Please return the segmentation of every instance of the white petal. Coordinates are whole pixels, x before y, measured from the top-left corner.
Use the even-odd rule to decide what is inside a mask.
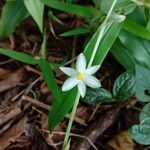
[[[86,86],[83,82],[79,82],[78,85],[78,89],[81,96],[84,97],[86,92]]]
[[[62,87],[62,91],[67,91],[71,89],[77,85],[80,81],[75,78],[77,77],[74,76],[70,78],[65,81]]]
[[[96,65],[91,67],[90,67],[86,69],[85,74],[90,75],[91,75],[97,72],[100,67],[100,65]]]
[[[86,85],[87,85],[92,88],[96,88],[101,87],[101,84],[99,80],[93,76],[87,76],[84,81]]]
[[[84,72],[86,68],[86,59],[83,53],[81,53],[78,57],[76,63],[76,68],[78,72]]]
[[[70,76],[74,76],[76,74],[76,70],[72,68],[66,67],[60,67],[60,70],[66,74],[66,75]]]

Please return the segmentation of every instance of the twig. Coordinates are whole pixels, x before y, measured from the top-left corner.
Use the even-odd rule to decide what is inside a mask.
[[[89,119],[90,122],[98,109],[100,105],[99,103],[95,108],[91,115]]]
[[[28,65],[24,66],[27,71],[32,72],[41,76],[41,72],[35,69]]]
[[[27,95],[28,95],[28,94],[32,88],[36,83],[42,79],[42,76],[41,76],[38,78],[27,87],[27,89],[26,89],[24,94]]]
[[[14,49],[15,47],[15,40],[14,35],[10,35],[9,37],[11,44],[10,45],[10,49]]]
[[[32,103],[36,105],[41,108],[45,109],[45,110],[49,111],[51,107],[49,105],[45,104],[38,100],[31,98],[27,96],[23,95],[22,98],[22,100],[24,100]],[[86,126],[86,124],[84,120],[76,116],[74,120],[78,123],[82,125]],[[70,118],[70,114],[68,114],[67,113],[66,118]]]
[[[2,65],[7,64],[7,63],[15,61],[13,60],[15,59],[10,59],[8,60],[0,63],[0,65]]]
[[[13,102],[21,96],[25,91],[25,89],[22,90],[22,91],[18,93],[15,97],[12,98],[12,102]]]
[[[74,61],[76,61],[74,60],[78,57],[77,56],[75,57],[64,64],[64,66],[66,66]]]
[[[73,133],[70,133],[70,136],[77,137],[87,140],[92,147],[96,150],[98,150],[95,145],[94,145],[90,139],[85,136]],[[60,132],[54,131],[53,134],[60,134],[65,135],[65,132]]]
[[[23,98],[21,99],[32,103],[40,107],[41,108],[45,109],[45,110],[49,111],[50,108],[51,107],[39,101],[24,95],[20,98]]]

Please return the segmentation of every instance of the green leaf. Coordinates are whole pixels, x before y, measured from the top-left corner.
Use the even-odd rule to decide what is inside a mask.
[[[111,52],[113,55],[118,61],[121,65],[123,65],[124,68],[131,71],[135,71],[135,60],[133,58],[133,52],[129,49],[128,49],[118,40],[116,40],[111,49]]]
[[[145,145],[149,145],[150,143],[150,117],[147,117],[149,118],[145,118],[139,125],[136,125],[132,126],[132,127],[129,131],[133,139],[138,143]]]
[[[136,6],[132,4],[134,3],[130,0],[118,0],[115,6],[114,11],[117,12],[123,12],[124,14],[128,14],[132,12]],[[113,2],[113,0],[108,0],[110,1],[104,0],[102,0],[101,3],[101,9],[104,13],[108,13],[109,10]]]
[[[88,33],[91,31],[90,29],[83,26],[78,26],[80,27],[77,27],[74,29],[61,34],[60,35],[60,36],[65,37],[78,35]]]
[[[135,77],[136,85],[135,83],[136,88],[136,92],[135,93],[137,98],[141,101],[146,102],[150,102],[150,95],[145,92],[150,90],[150,69],[145,68],[139,65],[136,65],[136,72]]]
[[[15,1],[7,1],[4,6],[2,10],[1,16],[0,19],[0,37],[6,37],[10,35],[12,33],[22,20],[24,20],[28,15],[28,13],[24,5],[23,1],[17,0],[13,0]]]
[[[87,89],[87,91],[85,97],[81,99],[83,102],[90,104],[94,104],[104,102],[111,102],[112,100],[112,94],[110,92],[103,88],[98,88],[94,89]]]
[[[149,117],[150,117],[150,103],[147,103],[142,110],[139,117],[141,123],[144,119],[145,119]]]
[[[71,109],[74,104],[77,92],[77,88],[76,87],[72,89],[68,92],[62,93],[62,97],[61,101],[54,101],[54,102],[49,113],[49,128],[51,132],[53,131],[55,127],[64,117]]]
[[[54,75],[50,66],[47,60],[43,59],[41,59],[39,63],[40,68],[42,72],[42,74],[49,89],[52,93],[52,94],[56,100],[57,101],[61,101],[61,95],[55,80]]]
[[[38,0],[24,0],[24,3],[28,11],[31,15],[35,21],[38,25],[38,26],[40,30],[42,34],[43,32],[43,18],[44,8],[44,4],[40,2],[42,1]]]
[[[131,96],[134,94],[135,90],[135,81],[134,74],[131,72],[126,72],[122,74],[121,74],[115,81],[113,88],[113,95],[117,100],[122,101],[126,100]]]
[[[39,62],[40,61],[31,56],[24,53],[18,52],[10,49],[0,48],[0,53],[5,55],[14,59],[22,62],[25,63],[33,65],[37,65]]]
[[[99,45],[98,50],[95,57],[92,65],[95,65],[102,64],[102,63],[110,49],[114,42],[118,36],[120,32],[122,25],[123,24],[115,23],[109,28],[109,29],[103,38],[100,44]],[[96,43],[100,28],[98,28],[98,29],[92,37],[85,48],[84,53],[84,54],[86,58],[87,62],[89,61],[91,56],[93,52],[93,49]]]
[[[54,21],[62,25],[64,25],[64,23],[58,18],[54,15],[52,11],[49,10],[48,15],[48,17],[49,19]]]
[[[147,40],[142,39],[128,33],[129,32],[123,31],[122,31],[119,36],[121,43],[134,54],[133,55],[132,57],[134,58],[135,62],[145,67],[150,68],[150,42]]]
[[[142,38],[149,40],[150,40],[150,31],[141,25],[137,23],[136,22],[131,20],[127,18],[126,18],[123,25],[123,28],[129,32],[130,32],[135,35]]]
[[[150,31],[150,18],[147,24],[146,29]]]
[[[51,7],[62,11],[65,12],[75,15],[87,18],[92,18],[97,15],[102,15],[102,13],[96,9],[92,7],[87,7],[78,5],[65,3],[54,0],[42,0],[40,1],[47,5]]]

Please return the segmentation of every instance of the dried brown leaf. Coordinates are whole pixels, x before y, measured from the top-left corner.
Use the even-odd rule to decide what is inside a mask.
[[[108,149],[113,150],[134,150],[134,146],[135,146],[133,141],[131,137],[128,132],[129,131],[123,131],[107,143]]]
[[[7,147],[13,142],[15,142],[18,137],[21,136],[22,133],[23,135],[25,127],[27,126],[27,122],[28,118],[26,116],[24,117],[20,120],[6,132],[1,136],[0,137],[0,149],[3,150]]]
[[[21,113],[21,109],[18,107],[11,109],[10,111],[6,113],[7,112],[4,112],[0,114],[0,126],[5,123],[11,119],[15,117]]]
[[[16,86],[17,85],[22,81],[20,80],[23,80],[25,74],[25,70],[24,69],[20,69],[18,70],[14,73],[11,74],[7,76],[7,78],[1,81],[0,82],[0,92],[2,92]]]
[[[6,69],[0,68],[0,79],[4,79],[9,75],[11,71]]]

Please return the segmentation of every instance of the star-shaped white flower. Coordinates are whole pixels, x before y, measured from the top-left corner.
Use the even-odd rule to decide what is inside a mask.
[[[76,64],[76,69],[71,68],[67,67],[60,67],[60,69],[67,75],[71,77],[65,81],[62,87],[62,91],[67,91],[71,89],[77,85],[78,86],[78,90],[81,96],[84,97],[86,92],[86,85],[92,88],[97,88],[101,86],[101,84],[99,80],[93,76],[92,76],[100,67],[100,65],[98,65],[86,68],[86,59],[85,57],[82,53],[78,56]]]

